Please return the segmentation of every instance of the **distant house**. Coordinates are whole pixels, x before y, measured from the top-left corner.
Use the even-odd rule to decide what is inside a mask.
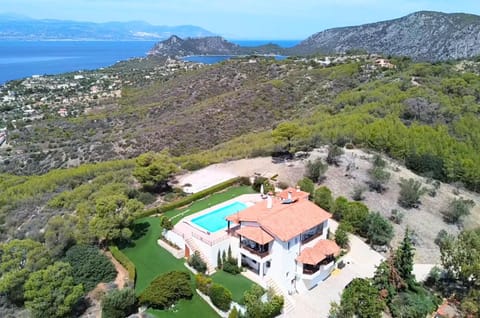
[[[395,69],[396,67],[397,66],[393,64],[388,60],[383,58],[379,58],[375,60],[375,64],[380,67],[383,68],[391,69]]]
[[[62,117],[64,117],[68,116],[68,112],[67,109],[63,108],[62,108],[60,109],[59,109],[57,113]]]

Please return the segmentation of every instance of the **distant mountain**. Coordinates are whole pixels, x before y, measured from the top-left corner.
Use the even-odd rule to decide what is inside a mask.
[[[58,20],[37,20],[22,16],[7,14],[0,14],[0,40],[159,40],[166,39],[174,34],[184,37],[200,37],[211,36],[215,34],[200,27],[188,25],[176,26],[158,26],[139,21],[98,23]]]
[[[292,55],[303,55],[319,53],[339,53],[354,49],[364,50],[370,53],[378,53],[386,55],[408,56],[416,60],[424,60],[433,61],[472,57],[480,54],[480,16],[469,14],[458,13],[448,14],[438,12],[420,11],[397,19],[356,26],[330,29],[314,34],[294,47],[287,51]]]
[[[218,36],[214,36],[198,38],[189,38],[183,39],[179,36],[175,35],[167,39],[158,43],[149,51],[149,55],[164,56],[172,56],[179,57],[193,55],[231,55],[254,54],[283,54],[284,49],[274,44],[269,44],[253,47],[243,47],[228,41],[223,38]]]

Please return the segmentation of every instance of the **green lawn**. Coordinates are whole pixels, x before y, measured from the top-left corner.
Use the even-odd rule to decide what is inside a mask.
[[[222,285],[231,291],[232,293],[233,300],[238,303],[243,304],[244,302],[243,300],[244,292],[250,289],[254,282],[253,282],[240,274],[234,275],[227,273],[223,271],[219,271],[212,275],[212,279],[214,282]]]
[[[134,245],[121,250],[136,266],[136,279],[135,290],[138,295],[148,286],[153,279],[161,274],[174,270],[188,271],[184,264],[184,259],[178,259],[156,244],[161,232],[160,221],[159,217],[149,217],[137,220],[134,232]],[[185,300],[180,301],[174,310],[170,311],[157,310],[149,309],[148,312],[158,317],[216,317],[218,316],[214,310],[195,293],[193,299],[189,301]],[[215,194],[201,200],[195,202],[188,207],[183,209],[169,211],[164,214],[170,217],[174,216],[180,213],[185,212],[184,216],[192,214],[214,205],[218,204],[243,194],[253,193],[251,187],[244,186],[231,188],[223,192]],[[240,275],[232,275],[222,272],[218,272],[212,277],[215,282],[223,285],[231,291],[234,300],[240,302],[243,298],[243,293],[254,283]],[[171,220],[175,223],[179,221],[182,217],[178,217]],[[192,274],[192,287],[194,284],[194,279]]]
[[[161,231],[158,218],[151,217],[140,219],[136,222],[138,226],[150,225],[146,230],[146,234],[135,241],[135,246],[126,248],[122,250],[125,254],[135,264],[137,272],[137,277],[135,286],[135,290],[137,294],[144,290],[154,278],[161,274],[174,270],[188,271],[186,267],[183,265],[184,261],[183,259],[178,260],[157,244],[157,240]],[[196,316],[201,317],[216,317],[218,316],[214,310],[195,293],[191,301],[181,300],[176,307],[176,311],[148,310],[157,317],[183,317],[188,318]],[[192,286],[193,284],[193,274],[192,276]]]
[[[165,216],[169,217],[174,224],[178,223],[183,217],[193,214],[215,205],[220,203],[231,199],[244,194],[248,194],[255,193],[250,186],[239,186],[230,188],[222,192],[216,193],[200,200],[194,202],[187,207],[180,209],[174,209],[164,213]]]

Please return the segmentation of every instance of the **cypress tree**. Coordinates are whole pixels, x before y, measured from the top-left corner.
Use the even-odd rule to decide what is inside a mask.
[[[220,250],[218,250],[217,257],[217,269],[222,269],[222,262]]]
[[[414,249],[411,234],[407,227],[404,238],[401,244],[398,248],[395,255],[395,267],[403,280],[409,285],[415,283],[415,278],[412,272],[413,271]]]

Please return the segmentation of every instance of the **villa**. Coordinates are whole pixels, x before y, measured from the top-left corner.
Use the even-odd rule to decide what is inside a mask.
[[[186,258],[194,251],[198,251],[208,266],[208,271],[213,272],[217,263],[218,252],[222,253],[231,247],[232,255],[238,259],[238,265],[248,269],[249,275],[264,286],[275,286],[285,293],[301,293],[314,287],[329,276],[335,268],[335,257],[339,255],[340,249],[335,242],[327,239],[330,214],[307,199],[309,194],[298,189],[289,188],[275,195],[271,194],[262,197],[258,194],[247,194],[183,219],[173,229],[166,234],[167,238],[183,249]]]

